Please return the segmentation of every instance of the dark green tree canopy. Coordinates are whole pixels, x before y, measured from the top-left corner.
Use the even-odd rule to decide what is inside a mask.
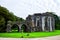
[[[21,21],[25,19],[18,17],[15,15],[14,14],[14,13],[9,11],[7,8],[0,6],[0,31],[1,31],[5,28],[8,21],[13,21],[11,22],[15,21],[19,21],[17,20]]]

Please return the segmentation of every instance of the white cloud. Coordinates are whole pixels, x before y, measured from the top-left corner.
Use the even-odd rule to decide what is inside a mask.
[[[59,12],[60,14],[59,10],[60,12],[60,0],[0,0],[0,5],[4,6],[5,7],[11,11],[16,15],[20,17],[23,17],[24,19],[30,14],[36,13],[49,11],[56,12],[57,15],[60,15]]]

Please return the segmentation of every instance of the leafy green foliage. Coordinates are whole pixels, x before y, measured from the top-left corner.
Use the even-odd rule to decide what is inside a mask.
[[[19,20],[19,21],[23,21],[24,19],[21,18],[16,16],[11,12],[9,12],[9,10],[7,8],[0,6],[0,31],[4,30],[5,29],[6,29],[7,22],[10,21],[15,21],[15,22]]]

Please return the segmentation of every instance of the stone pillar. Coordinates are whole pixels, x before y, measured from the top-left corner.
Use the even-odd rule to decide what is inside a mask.
[[[37,26],[37,17],[36,19],[36,28]]]
[[[44,26],[45,28],[45,17],[42,17],[42,30],[45,31]]]
[[[50,19],[50,31],[52,31],[52,25],[51,16]]]
[[[48,17],[47,19],[47,23],[48,31],[50,31],[50,18]]]
[[[12,21],[8,21],[7,23],[7,27],[6,32],[11,32],[12,30],[11,29],[12,25]]]
[[[22,25],[21,24],[17,26],[19,26],[19,29],[18,29],[20,33],[22,31],[21,28]]]
[[[32,25],[34,28],[34,20],[32,18]]]
[[[7,27],[6,32],[11,32],[11,25],[9,24],[7,24]]]

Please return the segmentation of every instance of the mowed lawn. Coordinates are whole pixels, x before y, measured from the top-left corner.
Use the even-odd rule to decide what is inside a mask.
[[[51,36],[60,35],[60,30],[56,30],[53,32],[37,32],[25,33],[18,33],[20,32],[16,33],[0,33],[0,37],[11,38],[21,38],[23,36],[25,38],[31,38],[44,37]],[[29,36],[26,35],[29,34]]]

